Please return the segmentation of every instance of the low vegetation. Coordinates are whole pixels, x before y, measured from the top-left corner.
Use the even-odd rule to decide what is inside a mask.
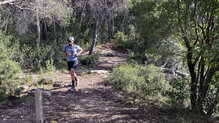
[[[173,77],[169,80],[164,79],[169,75],[163,73],[163,72],[160,68],[153,65],[143,66],[137,64],[133,64],[127,63],[123,65],[114,69],[113,73],[106,78],[106,82],[111,84],[117,90],[126,92],[129,97],[133,102],[146,108],[156,106],[161,107],[165,107],[170,110],[173,114],[175,118],[167,117],[163,119],[167,122],[189,122],[187,123],[198,122],[203,123],[207,121],[212,122],[216,121],[218,119],[213,119],[207,116],[203,116],[198,114],[194,114],[187,109],[191,109],[189,105],[189,78],[182,77],[178,78]]]
[[[8,54],[4,45],[0,42],[0,103],[5,101],[4,100],[8,97],[13,96],[19,96],[19,95],[21,91],[20,84],[17,80],[18,80],[18,76],[17,76],[21,69],[20,68],[19,64],[16,62],[9,60],[8,55]]]

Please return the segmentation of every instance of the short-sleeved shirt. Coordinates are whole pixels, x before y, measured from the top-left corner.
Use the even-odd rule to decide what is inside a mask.
[[[77,60],[76,54],[79,52],[77,51],[83,49],[79,46],[74,44],[73,46],[70,46],[68,43],[65,47],[64,45],[63,52],[67,52],[65,53],[69,52],[72,54],[69,56],[67,56],[67,61],[73,61]]]

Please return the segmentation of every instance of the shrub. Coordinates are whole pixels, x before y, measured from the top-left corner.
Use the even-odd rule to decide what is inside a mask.
[[[15,57],[16,56],[14,59],[21,65],[21,67],[25,68],[29,68],[35,70],[40,70],[41,67],[46,67],[48,60],[51,62],[51,58],[57,58],[53,56],[55,56],[57,51],[56,50],[55,52],[56,48],[52,48],[52,46],[49,46],[41,47],[38,49],[35,48],[37,47],[29,46],[24,44],[22,47],[23,47],[20,52],[15,53]],[[58,58],[58,55],[57,56]]]
[[[126,49],[128,46],[128,36],[124,34],[124,32],[117,31],[119,32],[115,33],[114,37],[116,45],[117,45],[117,47],[124,49]]]
[[[49,60],[47,60],[46,63],[46,70],[49,71],[54,72],[56,69],[55,65],[54,67],[53,59]]]
[[[18,96],[20,94],[21,90],[19,82],[17,80],[17,74],[20,70],[19,64],[8,59],[6,50],[5,49],[4,45],[0,44],[0,58],[1,56],[0,63],[0,102],[4,101],[8,96]]]
[[[127,63],[117,68],[115,68],[113,74],[110,75],[106,80],[112,84],[118,89],[120,89],[128,92],[129,93],[135,93],[139,95],[145,99],[159,100],[159,99],[165,92],[169,88],[169,84],[165,81],[165,79],[164,75],[160,69],[160,68],[153,66],[155,65],[150,65],[146,67],[143,67],[136,64],[132,65]]]
[[[171,89],[167,91],[167,94],[168,96],[171,100],[171,104],[174,106],[178,106],[182,107],[184,102],[189,99],[189,79],[185,78],[173,78],[173,80],[172,78],[170,82],[171,88]]]
[[[98,65],[99,63],[100,54],[102,54],[100,52],[96,52],[90,55],[83,55],[79,57],[79,60],[82,65]]]

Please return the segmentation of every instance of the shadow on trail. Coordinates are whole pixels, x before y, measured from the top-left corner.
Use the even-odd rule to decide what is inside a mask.
[[[46,121],[70,122],[142,122],[149,121],[149,120],[145,118],[143,111],[143,110],[139,109],[136,107],[128,106],[124,104],[123,105],[124,101],[120,100],[117,96],[113,94],[112,89],[110,88],[96,87],[98,88],[84,88],[75,92],[67,92],[69,91],[64,92],[58,91],[53,93],[51,97],[45,98],[44,99],[44,111],[45,116],[44,116]]]

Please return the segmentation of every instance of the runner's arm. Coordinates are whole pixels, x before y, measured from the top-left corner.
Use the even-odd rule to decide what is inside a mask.
[[[79,56],[83,51],[82,47],[81,49],[78,50],[77,56]]]
[[[66,52],[65,53],[63,50],[62,55],[66,56],[67,55]]]

